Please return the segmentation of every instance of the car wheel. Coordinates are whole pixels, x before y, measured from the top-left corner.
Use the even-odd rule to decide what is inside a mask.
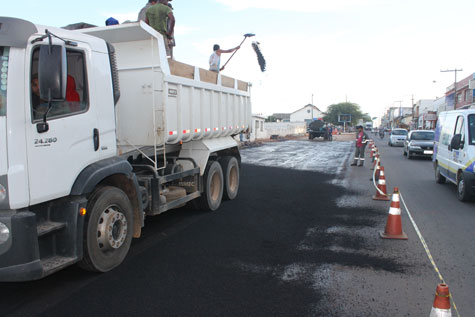
[[[444,184],[446,182],[446,178],[440,173],[440,168],[438,164],[436,163],[437,164],[435,170],[435,177],[436,183],[440,184]]]
[[[459,200],[463,202],[469,201],[471,197],[470,196],[469,190],[468,188],[462,172],[459,172],[458,176],[457,187],[457,195]]]

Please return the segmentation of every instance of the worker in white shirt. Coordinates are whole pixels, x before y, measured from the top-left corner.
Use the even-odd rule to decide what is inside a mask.
[[[222,50],[219,45],[215,44],[213,47],[213,53],[210,57],[209,62],[210,67],[209,70],[218,73],[224,69],[224,67],[220,68],[221,54],[224,53],[231,53],[239,49],[241,47],[239,46],[238,46],[232,49],[226,50]]]

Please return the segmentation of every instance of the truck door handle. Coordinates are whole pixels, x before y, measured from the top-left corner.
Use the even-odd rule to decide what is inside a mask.
[[[99,136],[99,131],[96,127],[93,131],[94,150],[97,151],[98,151],[100,143]]]

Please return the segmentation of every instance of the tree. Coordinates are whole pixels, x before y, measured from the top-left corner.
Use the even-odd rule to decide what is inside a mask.
[[[324,121],[329,122],[336,125],[341,125],[342,123],[338,121],[339,115],[344,114],[351,114],[351,124],[354,125],[361,119],[366,120],[367,116],[370,119],[366,121],[371,121],[371,118],[367,114],[363,114],[358,104],[354,103],[346,102],[342,102],[344,103],[333,104],[329,106],[325,116],[324,117]]]
[[[265,122],[277,122],[277,119],[273,116],[268,116],[265,120]]]

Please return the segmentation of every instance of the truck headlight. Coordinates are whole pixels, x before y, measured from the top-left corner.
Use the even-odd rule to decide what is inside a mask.
[[[4,224],[0,222],[0,245],[8,241],[8,240],[10,236],[10,231],[8,227]]]
[[[5,187],[1,184],[0,185],[0,202],[1,202],[6,199],[7,195],[7,192]]]

